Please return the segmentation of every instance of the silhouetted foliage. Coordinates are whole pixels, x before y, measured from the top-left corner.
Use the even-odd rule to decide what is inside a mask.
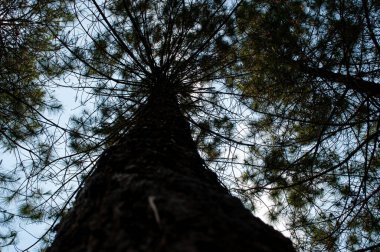
[[[33,208],[28,199],[29,193],[24,194],[14,183],[22,178],[30,176],[36,171],[26,171],[25,166],[32,161],[34,169],[46,165],[52,143],[49,141],[48,128],[54,126],[43,113],[47,111],[58,111],[61,107],[52,95],[52,90],[48,89],[48,85],[52,78],[62,73],[62,69],[52,64],[54,53],[60,48],[53,35],[61,29],[62,22],[71,18],[65,12],[65,4],[60,1],[46,0],[42,1],[20,0],[5,0],[0,2],[0,134],[0,150],[12,153],[17,167],[13,170],[14,162],[9,162],[11,158],[8,154],[0,172],[1,191],[4,204],[12,201],[19,195],[23,201],[18,214],[6,207],[0,206],[0,223],[4,225],[0,232],[1,246],[14,242],[16,232],[5,225],[16,217],[36,219],[40,219],[42,212]],[[42,193],[33,187],[32,191],[35,196]]]
[[[380,89],[378,85],[379,73],[379,4],[375,1],[250,1],[164,1],[130,0],[92,1],[73,1],[66,10],[76,16],[74,21],[64,25],[62,34],[60,29],[44,28],[26,44],[31,48],[38,45],[43,47],[32,52],[44,52],[51,40],[44,40],[43,33],[57,40],[63,48],[53,61],[43,61],[43,54],[20,60],[27,62],[21,72],[12,66],[6,76],[35,76],[26,81],[19,97],[34,97],[33,104],[10,112],[14,119],[9,119],[20,127],[18,141],[43,129],[55,127],[55,135],[48,144],[40,146],[41,160],[34,156],[29,166],[22,167],[27,171],[17,192],[27,200],[21,204],[20,213],[55,224],[71,205],[74,197],[91,174],[101,153],[117,143],[133,127],[138,110],[147,103],[148,96],[164,86],[176,95],[183,113],[191,124],[193,137],[203,158],[228,188],[254,210],[269,197],[268,217],[273,221],[283,220],[297,247],[301,250],[337,251],[377,249],[379,242],[379,212],[378,127]],[[51,76],[64,72],[73,80],[60,86],[68,86],[78,91],[84,109],[82,114],[73,116],[69,127],[54,125],[47,121],[35,120],[18,122],[19,115],[29,115],[24,110],[46,102],[44,88],[49,85],[39,79],[48,62],[52,64]],[[49,243],[53,236],[50,228],[44,237]],[[16,34],[17,28],[3,28],[8,33]],[[46,5],[35,13],[45,13],[46,7],[55,5]],[[45,193],[47,186],[51,191],[49,195]],[[35,80],[40,85],[30,85]]]
[[[244,71],[249,72],[242,81],[236,81],[235,85],[240,87],[244,94],[252,98],[246,100],[250,107],[261,114],[260,119],[252,124],[251,133],[262,144],[252,148],[252,156],[245,162],[261,166],[247,171],[244,179],[253,185],[246,192],[268,195],[274,201],[274,207],[269,210],[273,219],[284,218],[288,221],[287,227],[299,249],[329,251],[352,250],[378,245],[380,228],[379,198],[380,192],[378,161],[379,151],[379,100],[380,96],[379,75],[380,52],[379,41],[379,4],[375,1],[248,1],[242,6],[238,15],[240,35],[242,39],[241,54]]]

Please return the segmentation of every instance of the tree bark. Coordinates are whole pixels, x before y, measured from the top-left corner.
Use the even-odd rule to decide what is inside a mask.
[[[183,252],[206,251],[294,251],[290,240],[251,214],[236,197],[232,196],[220,183],[214,173],[206,168],[191,137],[190,127],[181,112],[174,94],[162,92],[156,92],[149,97],[147,102],[137,113],[132,126],[120,141],[103,153],[93,174],[88,178],[83,189],[79,192],[73,207],[63,218],[57,229],[56,239],[47,252],[99,251],[179,251]]]

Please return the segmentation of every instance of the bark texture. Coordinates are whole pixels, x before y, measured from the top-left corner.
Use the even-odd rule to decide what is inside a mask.
[[[189,125],[182,115],[174,95],[160,93],[151,95],[146,105],[141,108],[136,117],[134,124],[125,136],[114,146],[108,149],[101,157],[94,172],[88,179],[84,187],[78,195],[73,208],[62,220],[59,225],[56,238],[48,252],[121,251],[179,251],[183,252],[208,251],[294,251],[290,240],[251,214],[238,199],[232,196],[219,182],[215,174],[206,168],[191,137]]]

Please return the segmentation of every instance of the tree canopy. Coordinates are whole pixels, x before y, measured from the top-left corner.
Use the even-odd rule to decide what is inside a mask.
[[[51,57],[51,52],[56,51],[58,47],[54,42],[53,36],[49,29],[57,31],[60,29],[58,21],[63,21],[65,17],[63,13],[64,5],[58,1],[28,1],[22,0],[12,1],[4,0],[0,6],[0,41],[1,51],[0,55],[1,73],[1,86],[0,93],[2,102],[0,110],[1,136],[0,138],[2,145],[7,148],[13,148],[26,139],[31,136],[35,136],[41,128],[39,116],[39,113],[47,108],[55,109],[58,105],[49,102],[48,92],[45,83],[49,77],[55,74],[58,70],[49,65],[49,61]]]
[[[40,118],[41,110],[46,107],[49,78],[64,73],[76,80],[68,85],[82,94],[83,114],[73,116],[69,128],[55,125],[58,139],[65,138],[66,150],[60,152],[61,145],[50,145],[43,151],[46,162],[31,162],[28,167],[18,167],[18,171],[28,170],[17,193],[21,203],[20,212],[24,216],[54,223],[63,215],[102,151],[117,141],[133,123],[135,113],[151,93],[172,92],[178,97],[181,109],[192,126],[193,136],[203,157],[227,187],[253,209],[266,197],[271,201],[268,211],[271,221],[284,220],[294,242],[300,250],[345,251],[379,247],[380,220],[378,126],[380,89],[378,85],[380,48],[379,43],[379,4],[375,1],[288,1],[266,0],[226,1],[214,0],[164,1],[130,0],[93,1],[74,1],[65,6],[58,1],[8,1],[0,5],[0,25],[2,78],[0,116],[2,145],[12,145],[53,126]],[[64,12],[76,18],[66,24],[60,15]],[[51,192],[45,195],[46,184]],[[8,213],[7,218],[17,215]]]
[[[252,135],[257,137],[266,146],[254,146],[248,164],[259,164],[261,168],[247,171],[245,178],[252,183],[252,191],[267,193],[274,202],[274,206],[270,211],[272,219],[282,216],[289,220],[288,227],[299,248],[307,250],[312,247],[330,251],[351,250],[379,245],[379,172],[378,168],[379,110],[379,59],[379,5],[374,1],[249,1],[241,9],[239,26],[243,39],[241,55],[244,69],[248,73],[243,82],[236,82],[247,96],[251,97],[250,106],[261,114],[260,119],[252,124]]]
[[[65,12],[65,4],[60,1],[53,1],[5,0],[0,3],[0,101],[0,146],[2,150],[13,152],[19,170],[23,170],[25,163],[30,161],[40,163],[44,159],[43,154],[50,146],[43,140],[47,134],[47,130],[52,124],[45,116],[43,111],[56,111],[61,107],[52,95],[52,90],[48,89],[49,82],[63,70],[50,64],[54,52],[58,50],[59,46],[54,40],[52,31],[57,32],[61,29],[61,23],[69,18]],[[5,184],[3,188],[5,196],[12,198],[17,190],[9,184],[20,179],[19,174],[15,176],[14,171],[8,167],[1,168],[0,175],[0,183]],[[1,217],[0,222],[4,224],[12,220],[15,215],[10,213],[8,209],[0,205]],[[14,240],[15,233],[11,231],[0,235],[5,244]],[[11,166],[11,162],[7,162],[6,166]]]

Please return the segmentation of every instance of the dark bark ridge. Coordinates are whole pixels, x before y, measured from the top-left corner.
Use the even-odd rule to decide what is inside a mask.
[[[107,150],[98,161],[96,169],[86,182],[84,187],[79,193],[73,208],[63,218],[57,229],[57,237],[47,252],[102,251],[190,251],[294,251],[290,240],[251,214],[236,197],[231,196],[228,191],[219,182],[215,174],[206,168],[191,137],[189,125],[181,112],[175,96],[164,92],[152,93],[145,105],[138,112],[133,126],[117,144]]]

